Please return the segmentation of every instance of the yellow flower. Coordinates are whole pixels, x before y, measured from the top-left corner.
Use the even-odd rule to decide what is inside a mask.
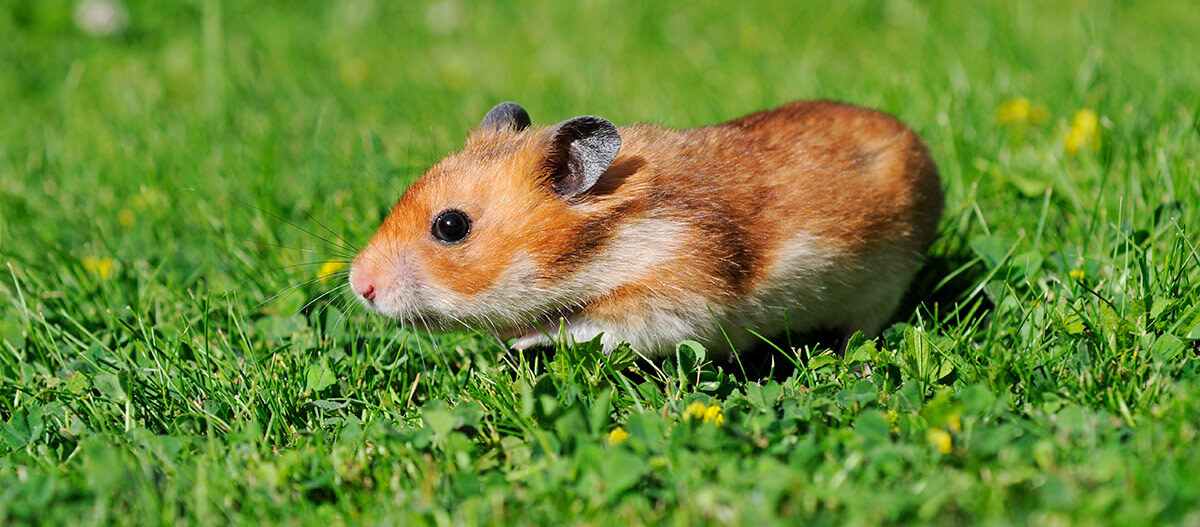
[[[943,454],[948,454],[952,452],[953,445],[950,433],[943,429],[938,428],[927,429],[926,438],[927,442]]]
[[[1006,101],[1000,105],[996,111],[995,118],[996,122],[1003,125],[1013,125],[1042,124],[1048,120],[1049,113],[1047,108],[1043,105],[1031,102],[1028,98],[1021,96]]]
[[[1067,154],[1074,157],[1081,151],[1099,149],[1101,139],[1098,116],[1095,111],[1086,108],[1078,111],[1073,118],[1064,145]]]
[[[123,209],[117,213],[117,220],[120,225],[125,228],[129,228],[133,226],[135,219],[134,214],[131,210],[127,209]]]
[[[704,423],[712,423],[717,426],[722,426],[725,420],[721,407],[715,405],[711,405],[706,410],[701,421]]]
[[[950,430],[954,432],[961,432],[962,428],[960,416],[957,414],[951,414],[947,419],[947,425]]]
[[[701,402],[697,401],[689,404],[685,409],[681,417],[686,421],[687,421],[693,418],[702,419],[707,411],[707,405]]]
[[[724,425],[725,419],[721,407],[717,405],[710,406],[698,401],[688,404],[682,415],[683,420],[688,421],[694,418],[701,420],[702,423],[712,423],[718,426]]]
[[[85,270],[95,275],[102,280],[107,280],[111,275],[114,265],[113,259],[109,258],[85,257],[82,260],[82,265]]]
[[[1083,279],[1085,276],[1085,272],[1081,269],[1073,269],[1069,271],[1069,275],[1072,279],[1079,280]]]
[[[608,445],[617,445],[629,438],[629,434],[621,427],[618,426],[611,431],[607,438]]]
[[[323,280],[341,271],[346,265],[340,261],[326,261],[320,268],[318,272],[318,279]]]

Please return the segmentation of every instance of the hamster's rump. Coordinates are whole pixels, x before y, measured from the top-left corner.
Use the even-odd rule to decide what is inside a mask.
[[[581,193],[556,195],[564,174],[585,172],[588,156],[557,163],[579,149],[561,140],[565,123],[553,128],[484,127],[471,136],[463,150],[446,158],[409,189],[352,267],[352,282],[384,284],[392,299],[363,299],[368,306],[387,315],[443,330],[462,325],[487,328],[519,348],[552,342],[560,327],[577,342],[600,336],[608,350],[623,341],[650,355],[666,353],[681,339],[698,339],[717,351],[742,348],[761,335],[823,328],[876,335],[895,309],[936,232],[943,204],[937,169],[921,139],[895,118],[877,111],[834,102],[798,102],[715,125],[680,131],[649,125],[614,128],[591,143],[614,154]],[[466,242],[452,247],[429,242],[429,217],[449,207],[464,209],[477,225]]]

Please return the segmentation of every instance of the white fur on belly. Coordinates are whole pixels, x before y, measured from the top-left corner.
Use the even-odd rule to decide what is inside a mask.
[[[825,328],[849,334],[860,330],[869,336],[877,335],[896,308],[922,258],[913,251],[883,245],[864,254],[853,255],[823,238],[801,232],[793,236],[783,247],[768,271],[762,287],[729,306],[721,307],[697,295],[682,296],[670,294],[646,300],[653,304],[647,311],[618,322],[597,320],[581,315],[564,322],[566,336],[578,342],[589,341],[601,334],[605,349],[610,350],[624,341],[650,356],[668,356],[680,340],[698,339],[716,353],[730,353],[730,342],[737,351],[750,346],[758,339],[748,329],[770,338],[785,331],[802,332]],[[560,328],[557,323],[545,330],[552,332],[549,338],[540,332],[530,333],[517,340],[514,346],[518,348],[552,343]]]

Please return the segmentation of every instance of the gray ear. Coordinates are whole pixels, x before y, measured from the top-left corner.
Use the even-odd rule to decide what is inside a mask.
[[[525,109],[518,104],[513,102],[502,102],[491,109],[484,117],[480,126],[481,129],[490,129],[500,131],[507,129],[516,132],[522,131],[530,126],[531,122],[530,118]]]
[[[576,196],[590,189],[615,159],[620,149],[622,141],[617,128],[608,120],[595,116],[581,116],[564,121],[555,127],[549,162],[552,169],[552,189],[555,193],[568,198]]]

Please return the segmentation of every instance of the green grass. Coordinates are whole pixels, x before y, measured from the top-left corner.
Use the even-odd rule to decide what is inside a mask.
[[[1200,76],[1199,11],[1189,2],[1070,1],[917,2],[905,0],[727,5],[534,1],[518,4],[327,2],[129,2],[130,26],[112,37],[89,37],[74,27],[70,2],[45,0],[0,6],[0,482],[0,524],[550,524],[796,525],[801,524],[1195,524],[1200,522],[1200,249]],[[322,262],[345,256],[331,241],[364,242],[403,188],[461,140],[495,101],[518,100],[542,123],[582,114],[684,127],[722,120],[797,98],[842,99],[894,112],[926,137],[943,172],[948,202],[941,235],[896,324],[875,341],[855,341],[844,359],[799,336],[794,349],[756,351],[733,363],[705,361],[703,351],[684,345],[675,359],[649,364],[622,351],[606,358],[590,345],[517,354],[481,334],[426,336],[370,315],[316,275]],[[1083,108],[1099,115],[1100,144],[1068,156],[1065,146],[1074,114]],[[998,123],[997,108],[1021,96],[1044,108],[1044,121]],[[682,415],[696,401],[721,407],[723,426]],[[606,440],[618,425],[630,438],[613,446]]]

